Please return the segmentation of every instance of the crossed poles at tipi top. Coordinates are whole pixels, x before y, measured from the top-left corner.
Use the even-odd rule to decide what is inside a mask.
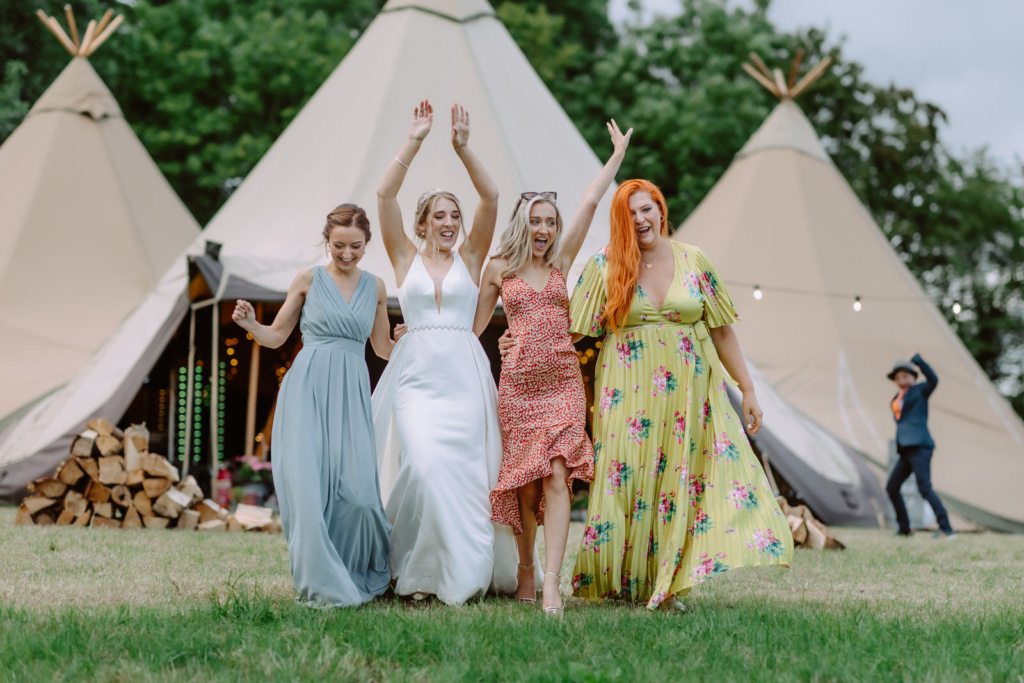
[[[804,50],[799,50],[792,64],[788,79],[784,78],[781,70],[777,68],[773,71],[769,69],[759,55],[753,52],[748,55],[756,67],[748,63],[743,63],[742,68],[759,83],[775,96],[781,99],[794,99],[805,91],[822,76],[832,61],[831,57],[827,57],[814,67],[797,82],[797,77],[804,55]]]
[[[73,57],[89,57],[112,35],[123,21],[123,15],[117,15],[115,19],[113,10],[108,9],[99,22],[90,19],[85,32],[80,41],[76,22],[71,5],[65,5],[64,9],[70,32],[70,36],[63,29],[55,18],[46,14],[42,9],[37,10],[37,15],[42,22]]]

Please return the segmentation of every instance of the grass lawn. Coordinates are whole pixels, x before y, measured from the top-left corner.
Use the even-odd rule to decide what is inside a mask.
[[[13,526],[14,508],[0,508],[0,680],[216,681],[221,680],[431,680],[704,681],[776,680],[1024,681],[1024,537],[991,534],[963,535],[955,542],[935,541],[925,535],[900,541],[884,531],[835,530],[848,549],[841,552],[798,551],[792,569],[764,568],[731,571],[692,591],[685,614],[650,613],[637,607],[568,600],[564,620],[558,621],[506,599],[490,598],[457,608],[384,600],[359,609],[318,611],[293,605],[285,542],[281,535],[192,533]],[[574,523],[571,553],[583,529]]]

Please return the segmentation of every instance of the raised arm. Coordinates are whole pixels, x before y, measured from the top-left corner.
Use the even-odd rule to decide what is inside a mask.
[[[607,125],[613,146],[613,153],[598,175],[587,188],[580,204],[563,238],[561,249],[558,258],[557,266],[564,277],[568,274],[569,269],[574,261],[587,235],[598,205],[614,179],[624,157],[633,129],[631,128],[623,135],[613,118]]]
[[[302,307],[312,281],[312,269],[305,269],[297,275],[290,287],[285,301],[271,325],[264,325],[255,320],[255,311],[250,302],[238,299],[231,318],[250,334],[257,343],[268,348],[278,348],[287,340],[299,320]]]
[[[402,281],[416,253],[416,248],[405,232],[397,197],[408,170],[422,143],[429,132],[432,124],[433,111],[429,102],[424,100],[414,109],[412,122],[408,139],[399,152],[389,163],[380,182],[377,192],[380,227],[384,245],[400,282]]]
[[[937,376],[932,368],[919,354],[915,354],[911,359],[913,363],[919,367],[926,381],[926,387],[923,389],[925,396],[929,396],[936,388],[939,381]]]
[[[485,330],[493,315],[500,292],[501,280],[501,273],[505,265],[504,259],[492,258],[488,263],[481,277],[480,291],[478,298],[478,303],[474,320],[473,331],[478,337]]]
[[[478,158],[468,147],[470,124],[469,114],[461,105],[455,104],[452,107],[452,144],[457,154],[464,165],[479,196],[479,201],[467,240],[460,250],[471,275],[476,282],[489,250],[496,224],[499,192],[497,186]]]
[[[748,433],[755,434],[761,429],[763,414],[756,397],[753,383],[744,359],[737,336],[732,325],[723,325],[709,329],[710,336],[722,363],[729,375],[738,383],[742,396],[742,410]]]

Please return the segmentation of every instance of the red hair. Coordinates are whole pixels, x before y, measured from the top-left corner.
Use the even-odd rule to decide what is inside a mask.
[[[614,332],[621,328],[628,314],[637,285],[638,269],[641,255],[634,223],[629,206],[629,199],[634,193],[647,192],[658,206],[663,218],[660,228],[662,236],[668,236],[668,213],[664,195],[658,187],[649,181],[641,179],[632,179],[620,184],[612,199],[610,215],[610,239],[606,250],[607,266],[606,288],[607,298],[601,323]]]

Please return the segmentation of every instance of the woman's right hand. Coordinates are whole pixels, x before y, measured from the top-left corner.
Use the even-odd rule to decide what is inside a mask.
[[[255,323],[255,311],[252,305],[248,301],[240,299],[236,301],[236,306],[232,314],[232,318],[239,326],[248,331]]]
[[[515,339],[513,338],[510,330],[506,329],[505,333],[499,338],[498,345],[499,352],[502,360],[509,354],[516,343]]]
[[[413,120],[410,129],[409,138],[412,140],[423,141],[432,128],[433,110],[428,100],[422,100],[414,110]]]

